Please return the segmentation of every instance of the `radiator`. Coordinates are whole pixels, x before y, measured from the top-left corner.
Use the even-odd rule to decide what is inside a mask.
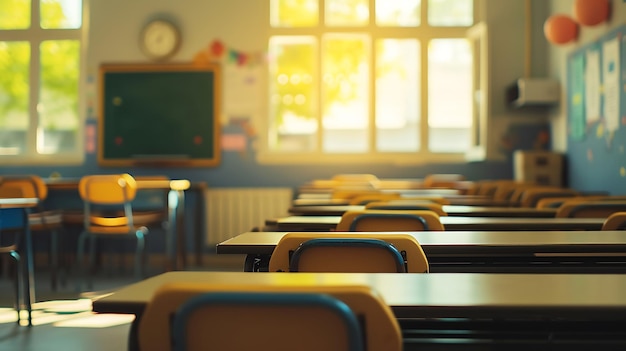
[[[206,219],[207,232],[206,243],[211,246],[235,236],[241,233],[250,231],[254,228],[262,228],[268,218],[287,216],[292,200],[293,192],[291,188],[215,188],[206,190],[206,208],[207,212]]]

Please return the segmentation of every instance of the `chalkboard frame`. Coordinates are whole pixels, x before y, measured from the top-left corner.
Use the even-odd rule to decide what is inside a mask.
[[[205,64],[201,65],[189,64],[101,64],[100,69],[100,91],[99,98],[100,113],[98,119],[98,162],[99,166],[114,167],[144,166],[149,167],[213,167],[219,165],[221,153],[220,129],[221,93],[221,73],[220,66],[216,64]],[[127,74],[147,73],[158,75],[162,73],[166,75],[178,73],[189,74],[199,73],[204,77],[207,72],[212,79],[212,94],[207,99],[212,106],[212,115],[206,117],[211,119],[209,123],[211,135],[207,136],[213,139],[206,144],[207,149],[202,156],[186,157],[186,155],[168,154],[145,155],[145,157],[137,157],[133,154],[126,157],[110,157],[107,152],[108,143],[104,143],[107,136],[107,126],[111,124],[111,119],[116,118],[115,114],[107,110],[108,100],[113,97],[107,95],[107,78],[112,74]]]

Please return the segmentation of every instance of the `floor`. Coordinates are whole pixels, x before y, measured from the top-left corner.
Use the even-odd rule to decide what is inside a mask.
[[[133,317],[126,315],[101,315],[90,313],[90,298],[109,292],[134,282],[131,268],[97,272],[94,276],[92,291],[80,292],[76,290],[76,279],[69,273],[65,286],[61,286],[55,291],[51,290],[50,275],[45,266],[36,266],[36,303],[33,307],[33,327],[18,325],[16,311],[12,308],[14,299],[12,279],[5,275],[0,276],[0,351],[43,351],[52,350],[75,351],[89,350],[93,351],[126,350],[127,335]],[[200,267],[190,267],[189,270],[224,271],[242,271],[244,256],[232,255],[207,255]],[[150,267],[147,276],[161,273],[158,268]]]

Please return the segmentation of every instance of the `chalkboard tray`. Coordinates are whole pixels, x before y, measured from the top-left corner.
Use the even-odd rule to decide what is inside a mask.
[[[98,163],[102,166],[158,166],[209,167],[218,165],[220,161],[220,132],[219,123],[221,95],[221,83],[219,65],[157,64],[105,64],[100,67],[100,98]]]

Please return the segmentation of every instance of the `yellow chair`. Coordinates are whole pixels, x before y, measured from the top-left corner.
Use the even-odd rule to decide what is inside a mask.
[[[604,222],[601,230],[626,230],[626,211],[621,212],[615,212],[608,216]]]
[[[4,176],[0,182],[0,192],[12,191],[9,189],[19,189],[20,197],[38,199],[38,203],[36,207],[32,209],[28,219],[31,232],[44,232],[49,233],[50,242],[49,247],[49,259],[51,270],[51,286],[53,290],[57,290],[59,263],[59,252],[61,233],[64,229],[63,222],[63,215],[61,210],[50,210],[45,208],[43,204],[47,197],[48,193],[48,188],[42,178],[36,175],[13,175],[9,176]]]
[[[90,238],[90,258],[88,268],[92,268],[95,257],[95,237],[124,238],[136,238],[136,243],[134,271],[136,279],[141,279],[142,273],[145,241],[144,237],[148,234],[147,224],[156,222],[161,218],[160,214],[152,212],[140,215],[133,212],[132,202],[135,198],[137,189],[135,179],[128,174],[115,174],[111,175],[91,175],[82,177],[79,183],[79,192],[84,204],[84,227],[79,237],[77,259],[78,264],[83,267],[84,248],[86,240]],[[87,281],[91,288],[91,278]],[[83,275],[85,270],[81,269]]]
[[[366,204],[364,209],[371,210],[393,210],[397,211],[416,210],[427,210],[435,212],[438,216],[447,216],[447,212],[445,212],[441,204],[420,200],[412,201],[408,201],[402,200],[396,201],[389,201],[371,202]]]
[[[543,199],[547,198],[562,197],[575,197],[581,194],[576,190],[567,188],[545,187],[532,187],[530,188],[523,189],[521,193],[519,194],[518,203],[520,207],[537,207],[537,202]],[[511,200],[515,201],[514,199]]]
[[[428,174],[423,181],[423,186],[426,188],[456,188],[458,184],[466,179],[465,175],[459,174]]]
[[[372,210],[367,209],[358,211],[346,211],[342,216],[340,221],[336,227],[335,231],[443,231],[444,227],[440,220],[440,217],[435,212],[428,210],[404,210],[400,211],[388,210]]]
[[[357,195],[353,197],[349,200],[349,205],[365,205],[371,202],[378,201],[383,201],[395,199],[400,199],[400,193],[375,193],[373,194]]]
[[[271,294],[279,299],[283,296],[323,294],[346,304],[352,314],[358,316],[363,343],[368,351],[398,351],[402,349],[402,338],[399,325],[389,306],[369,287],[358,285],[335,285],[325,286],[304,282],[294,282],[277,285],[257,284],[207,284],[201,283],[167,284],[160,287],[146,307],[138,326],[139,350],[168,351],[173,337],[172,330],[185,329],[183,337],[189,351],[212,349],[219,350],[250,350],[254,349],[282,351],[293,350],[313,351],[326,350],[348,350],[346,328],[335,318],[327,318],[320,309],[294,307],[289,309],[279,308],[271,304],[245,304],[237,306],[230,304],[212,308],[201,308],[192,312],[185,328],[175,324],[181,320],[182,307],[193,298],[203,299],[202,295],[209,293],[225,293],[229,295],[246,293]],[[173,341],[178,346],[179,337]],[[320,323],[322,317],[326,322]]]
[[[608,218],[612,213],[626,211],[626,202],[620,201],[581,201],[575,200],[573,201],[564,201],[558,208],[555,217],[566,218]]]
[[[376,239],[384,241],[392,245],[401,255],[404,260],[405,271],[411,273],[427,273],[429,269],[428,260],[420,245],[414,237],[408,234],[394,233],[323,233],[319,232],[313,233],[287,233],[278,242],[270,258],[269,265],[269,272],[287,272],[291,270],[292,259],[296,251],[305,243],[313,239]],[[377,256],[384,257],[388,265],[384,266],[370,256],[371,252],[363,248],[355,247],[351,253],[346,253],[345,247],[330,247],[334,250],[327,251],[322,248],[317,255],[312,255],[311,260],[316,262],[314,267],[316,271],[363,272],[371,272],[384,270],[388,272],[397,272],[395,262],[390,262],[386,253],[376,252]]]

